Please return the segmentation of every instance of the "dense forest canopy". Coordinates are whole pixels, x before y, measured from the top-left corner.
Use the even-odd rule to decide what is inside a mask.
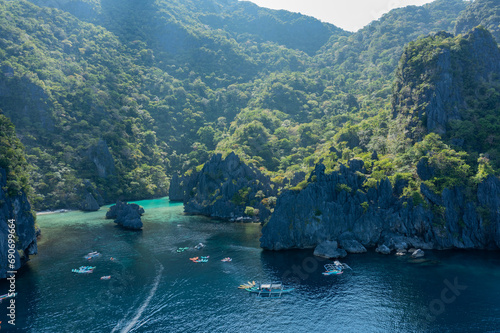
[[[498,123],[498,86],[494,78],[484,83],[475,101],[467,91],[467,106],[459,123],[453,121],[447,134],[441,137],[422,127],[420,140],[415,142],[405,134],[406,123],[393,115],[391,102],[399,92],[394,88],[401,56],[415,49],[460,48],[462,39],[429,40],[421,37],[441,31],[466,33],[481,24],[496,36],[499,22],[497,1],[439,0],[421,7],[412,6],[393,10],[356,33],[352,33],[303,15],[261,8],[248,2],[233,0],[147,0],[54,0],[10,1],[0,0],[0,107],[15,126],[18,137],[26,147],[37,209],[77,207],[83,195],[90,193],[106,202],[157,197],[167,194],[170,175],[197,170],[215,151],[227,155],[234,150],[245,162],[253,164],[277,181],[301,171],[307,175],[320,160],[331,170],[355,157],[363,159],[372,172],[368,187],[385,177],[408,179],[408,194],[418,196],[419,182],[415,176],[416,164],[423,158],[443,171],[432,184],[437,190],[461,177],[472,177],[480,172],[495,173],[498,166],[498,138],[488,136],[467,140],[487,121],[495,131]],[[444,175],[447,167],[453,167],[456,172]],[[415,59],[414,63],[426,66],[422,59]],[[466,144],[456,145],[458,139],[465,139]]]

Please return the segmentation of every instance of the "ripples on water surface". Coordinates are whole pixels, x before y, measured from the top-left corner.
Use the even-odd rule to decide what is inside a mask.
[[[232,224],[182,214],[182,205],[169,203],[167,199],[138,202],[147,209],[143,218],[144,230],[140,232],[122,230],[104,218],[107,207],[92,213],[72,212],[44,215],[37,217],[44,234],[39,241],[39,252],[17,278],[16,329],[25,332],[307,332],[500,332],[500,254],[496,252],[427,252],[426,262],[413,262],[406,258],[375,254],[351,255],[344,260],[354,269],[339,276],[322,276],[323,264],[308,251],[267,252],[259,249],[260,226],[255,224]],[[252,281],[282,280],[297,290],[279,299],[262,299],[236,288],[239,284]],[[88,264],[83,256],[94,249],[104,255],[91,262],[98,268],[90,275],[71,273],[71,269]],[[458,291],[458,296],[448,292],[444,294],[447,304],[440,300],[447,280],[453,284],[455,280],[468,289]],[[7,322],[4,303],[1,307],[1,332],[13,330]],[[193,263],[187,258],[209,254],[209,263]],[[199,242],[206,243],[206,248],[200,251],[191,248]],[[183,253],[176,253],[177,247],[192,247]],[[102,275],[112,275],[111,281],[99,280]],[[229,255],[233,262],[224,263],[219,260]],[[2,281],[0,293],[4,294],[8,286]]]

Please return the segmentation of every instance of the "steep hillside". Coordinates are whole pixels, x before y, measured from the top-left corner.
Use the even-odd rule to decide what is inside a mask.
[[[500,2],[496,0],[476,0],[471,2],[467,9],[462,12],[457,21],[455,29],[455,34],[466,33],[470,31],[474,28],[480,25],[491,32],[495,38],[497,42],[500,42]]]
[[[41,9],[24,1],[0,2],[0,105],[6,114],[14,123],[22,140],[28,148],[29,160],[36,168],[33,172],[34,187],[39,197],[40,208],[79,207],[88,192],[87,188],[98,188],[107,201],[123,192],[125,197],[160,195],[166,193],[168,184],[165,178],[165,162],[157,146],[153,125],[154,121],[142,105],[149,101],[149,97],[142,94],[141,85],[155,74],[139,75],[141,66],[134,64],[134,55],[123,48],[115,37],[104,29],[80,22],[70,15],[51,9]],[[111,165],[117,163],[112,168],[99,172],[100,165]],[[173,82],[167,75],[161,74],[162,79]]]
[[[370,94],[364,98],[383,98],[389,95],[394,72],[405,45],[423,35],[444,30],[449,32],[453,31],[457,17],[466,8],[467,2],[462,0],[438,0],[420,7],[412,6],[392,10],[381,18],[371,23],[351,36],[338,38],[334,36],[323,48],[318,57],[319,66],[329,68],[337,74],[337,78],[333,78],[336,84],[344,86],[357,94]]]
[[[294,173],[306,174],[320,159],[337,157],[347,160],[354,155],[376,150],[383,154],[392,152],[394,144],[387,140],[389,113],[386,108],[391,75],[403,46],[410,38],[434,29],[450,29],[463,6],[461,1],[446,2],[438,1],[422,8],[412,7],[393,11],[371,26],[376,29],[352,34],[302,15],[264,9],[249,3],[232,0],[177,1],[58,0],[0,1],[0,106],[16,125],[20,138],[27,148],[29,161],[33,164],[32,178],[38,198],[37,209],[69,207],[73,208],[94,209],[104,202],[145,198],[166,195],[168,187],[168,175],[197,168],[215,151],[225,156],[234,150],[246,163],[251,163],[279,183],[285,179],[294,179]],[[383,54],[384,47],[389,50],[390,66]],[[350,49],[343,56],[338,52]]]
[[[424,133],[432,131],[441,135],[450,143],[473,154],[486,153],[498,169],[500,165],[500,154],[499,145],[500,121],[498,111],[500,107],[500,49],[490,33],[483,28],[477,28],[462,37],[455,37],[449,34],[441,33],[410,43],[403,54],[396,76],[393,99],[393,116],[402,124],[407,124],[405,130],[411,138],[419,140]]]
[[[342,153],[342,157],[325,155],[301,187],[282,192],[277,201],[273,215],[264,227],[260,246],[273,250],[314,247],[326,240],[339,240],[341,244],[360,244],[371,247],[384,245],[389,248],[417,247],[433,249],[465,248],[500,249],[500,181],[498,177],[498,147],[496,133],[500,133],[499,93],[500,65],[500,51],[491,34],[483,28],[477,28],[465,35],[456,37],[444,32],[425,37],[409,44],[401,58],[394,87],[392,103],[393,119],[388,120],[387,141],[383,154],[368,154],[359,150],[359,145]],[[444,142],[452,142],[452,148]]]

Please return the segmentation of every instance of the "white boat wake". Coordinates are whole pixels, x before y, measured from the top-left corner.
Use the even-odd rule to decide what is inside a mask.
[[[135,316],[128,322],[125,327],[120,330],[121,333],[126,333],[130,331],[136,324],[140,318],[142,314],[149,304],[157,289],[159,284],[164,267],[160,264],[159,270],[156,276],[152,287],[148,296],[136,312]],[[119,330],[121,326],[126,324],[122,324],[128,316],[127,314],[124,319],[123,319],[115,326],[111,332],[115,332]]]

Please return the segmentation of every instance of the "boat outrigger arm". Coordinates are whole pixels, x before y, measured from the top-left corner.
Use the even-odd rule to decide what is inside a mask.
[[[333,265],[337,266],[337,267],[345,269],[347,268],[352,270],[352,268],[345,263],[342,263],[338,261],[334,261],[334,264]]]

